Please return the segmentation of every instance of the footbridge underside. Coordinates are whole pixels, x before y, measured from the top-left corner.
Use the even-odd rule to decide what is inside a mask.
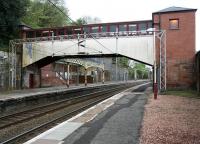
[[[25,67],[35,63],[39,62],[41,67],[44,65],[63,58],[89,57],[124,56],[153,66],[153,47],[154,43],[152,34],[144,33],[128,32],[128,34],[124,33],[114,33],[88,34],[78,35],[64,36],[46,37],[31,39],[27,39],[22,41],[23,45],[23,67]]]

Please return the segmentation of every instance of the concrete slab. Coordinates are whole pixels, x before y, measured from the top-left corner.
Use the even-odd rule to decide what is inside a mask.
[[[62,125],[62,127],[59,127],[50,133],[44,136],[43,139],[57,140],[60,141],[62,140],[73,132],[78,128],[83,125],[83,123],[71,122],[67,122],[69,123],[64,123],[66,124]]]
[[[61,144],[64,142],[62,141],[54,140],[42,139],[38,139],[38,140],[32,143],[33,144]]]

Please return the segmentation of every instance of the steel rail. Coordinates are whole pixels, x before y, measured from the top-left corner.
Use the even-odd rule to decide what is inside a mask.
[[[1,117],[0,118],[0,129],[1,129],[27,121],[36,117],[39,117],[45,115],[45,114],[54,112],[59,110],[77,103],[80,101],[87,100],[96,95],[98,95],[105,92],[109,88],[105,88],[103,91],[101,90],[80,96],[72,97],[74,98],[69,98],[56,102],[51,103],[46,105],[41,106],[31,109],[23,111],[8,115]],[[11,119],[11,122],[8,121],[8,119]],[[32,115],[27,117],[26,116],[26,115]],[[16,117],[19,119],[14,119]],[[13,119],[17,121],[12,121]],[[119,87],[119,86],[120,85],[116,86]],[[22,117],[22,119],[19,118]],[[4,122],[5,120],[6,122],[6,123]],[[112,88],[115,89],[117,88]],[[2,126],[1,124],[2,122]]]

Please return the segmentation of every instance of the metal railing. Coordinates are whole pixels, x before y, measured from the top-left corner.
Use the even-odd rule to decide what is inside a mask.
[[[82,39],[87,39],[91,38],[92,39],[97,38],[95,39],[102,38],[119,37],[127,37],[138,36],[153,35],[153,33],[152,31],[144,30],[142,31],[128,31],[112,32],[107,32],[95,33],[91,33],[77,34],[69,35],[49,36],[41,37],[31,38],[17,39],[13,40],[15,44],[19,44],[29,42],[47,41],[55,41],[59,40],[60,41],[65,40]]]

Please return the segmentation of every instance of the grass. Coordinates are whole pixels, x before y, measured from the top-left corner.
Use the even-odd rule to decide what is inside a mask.
[[[198,91],[192,90],[169,90],[164,92],[161,94],[166,95],[172,95],[185,97],[192,98],[199,98],[200,100],[200,93],[196,92]]]

